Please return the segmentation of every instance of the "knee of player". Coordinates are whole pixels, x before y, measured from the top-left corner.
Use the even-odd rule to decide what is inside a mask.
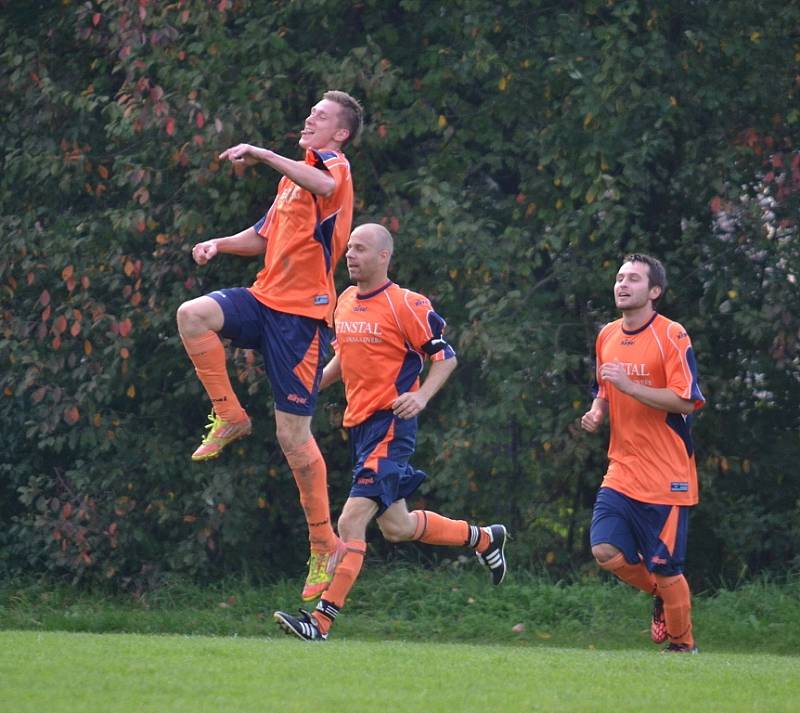
[[[184,324],[190,321],[192,312],[191,307],[191,301],[186,301],[181,304],[178,308],[176,312],[176,318],[179,325]]]
[[[299,437],[294,429],[278,420],[276,427],[276,437],[283,452],[287,456],[301,447],[305,443],[302,437]]]
[[[337,530],[340,538],[345,542],[353,540],[362,540],[365,538],[366,526],[360,519],[344,513],[339,518],[337,524]]]
[[[311,454],[302,457],[309,458],[313,461],[321,457],[310,429],[311,418],[307,416],[298,416],[276,411],[276,437],[283,452],[288,458],[292,458],[292,454],[296,454],[299,448],[303,453],[307,451]]]
[[[176,317],[179,328],[186,328],[195,329],[205,327],[205,321],[203,313],[197,304],[197,300],[189,300],[181,304],[176,311]]]
[[[616,556],[619,551],[616,547],[607,543],[603,543],[592,546],[592,554],[596,561],[601,566]]]

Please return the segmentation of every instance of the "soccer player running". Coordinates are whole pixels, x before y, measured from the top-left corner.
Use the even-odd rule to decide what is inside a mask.
[[[508,535],[504,525],[478,527],[462,520],[453,520],[431,511],[409,511],[405,502],[427,475],[409,464],[415,448],[418,415],[439,390],[456,367],[455,353],[443,337],[445,323],[425,296],[395,285],[387,276],[393,249],[393,237],[382,225],[368,224],[356,228],[348,241],[346,259],[350,278],[356,282],[340,295],[335,314],[335,356],[324,368],[321,389],[341,379],[344,383],[347,402],[343,425],[348,428],[354,465],[352,487],[338,522],[339,535],[345,547],[335,556],[333,580],[312,613],[301,609],[299,618],[278,610],[273,617],[286,632],[308,641],[325,640],[361,569],[366,551],[366,527],[375,516],[383,537],[392,542],[413,541],[474,549],[480,561],[489,568],[494,585],[502,583],[507,567],[504,549]],[[426,359],[431,362],[427,377],[420,386],[419,377]]]
[[[308,524],[311,555],[302,597],[306,602],[314,599],[329,585],[328,559],[338,543],[330,521],[326,464],[311,431],[311,421],[330,338],[335,297],[334,270],[345,248],[352,222],[353,190],[349,163],[341,149],[361,131],[364,111],[356,100],[342,91],[328,91],[312,108],[300,133],[299,146],[306,152],[302,162],[284,157],[269,149],[241,143],[222,152],[220,158],[245,167],[263,163],[282,174],[273,204],[257,223],[232,236],[209,239],[194,246],[191,253],[197,265],[204,265],[218,255],[264,256],[263,266],[250,288],[222,289],[181,304],[176,315],[181,339],[213,406],[207,435],[192,455],[194,462],[216,458],[227,445],[251,433],[251,421],[234,392],[227,372],[225,348],[219,337],[230,339],[233,346],[261,351],[274,397],[277,439],[293,473]]]
[[[595,502],[590,535],[592,552],[599,566],[615,574],[618,578],[654,597],[651,638],[657,644],[669,641],[666,652],[697,653],[692,630],[690,589],[683,573],[687,542],[689,508],[698,502],[698,488],[691,430],[692,413],[706,402],[698,385],[696,363],[690,339],[683,326],[655,312],[667,284],[664,267],[657,259],[644,254],[627,255],[615,278],[614,299],[623,317],[604,326],[596,339],[596,393],[590,410],[581,418],[581,427],[592,434],[598,430],[608,414],[610,421],[609,465]]]

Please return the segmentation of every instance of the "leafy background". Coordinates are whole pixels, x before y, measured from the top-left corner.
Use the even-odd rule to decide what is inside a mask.
[[[217,462],[197,466],[187,458],[201,435],[208,405],[175,332],[174,313],[180,302],[220,287],[251,284],[258,262],[229,257],[198,269],[189,256],[194,242],[252,225],[271,201],[279,176],[264,169],[235,170],[215,158],[227,145],[246,140],[293,156],[305,112],[329,87],[347,90],[364,101],[368,122],[361,142],[349,150],[357,193],[356,222],[383,221],[399,244],[393,278],[430,295],[448,322],[460,369],[424,416],[417,461],[431,476],[415,504],[484,523],[503,520],[515,534],[514,566],[595,577],[586,539],[591,505],[605,466],[605,438],[582,435],[575,425],[588,404],[594,334],[614,313],[610,285],[625,252],[655,253],[667,263],[671,286],[662,311],[683,323],[693,337],[708,405],[695,421],[702,501],[693,518],[689,565],[693,586],[710,586],[795,569],[800,564],[799,311],[797,218],[800,206],[800,6],[786,2],[662,3],[642,0],[391,2],[204,0],[109,0],[17,3],[3,0],[0,4],[0,148],[0,296],[3,321],[0,336],[0,573],[39,573],[139,590],[173,572],[208,580],[234,573],[260,578],[296,570],[305,555],[305,528],[293,482],[274,438],[271,399],[259,359],[247,352],[232,353],[230,368],[257,431]],[[324,394],[314,426],[329,465],[333,510],[341,506],[349,487],[349,453],[340,422],[344,399],[337,387]],[[373,537],[376,553],[389,557],[445,555],[425,548],[387,548]]]

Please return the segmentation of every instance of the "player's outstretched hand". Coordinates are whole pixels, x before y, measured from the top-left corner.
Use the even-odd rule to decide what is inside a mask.
[[[401,395],[393,402],[392,406],[394,415],[399,418],[406,419],[412,418],[420,413],[427,406],[427,402],[418,392],[407,392]]]
[[[198,265],[204,265],[218,254],[218,250],[215,239],[195,244],[192,249],[192,257]]]
[[[258,153],[262,150],[257,147],[249,144],[242,143],[229,148],[222,152],[218,157],[222,160],[228,160],[235,164],[251,166],[258,163]]]

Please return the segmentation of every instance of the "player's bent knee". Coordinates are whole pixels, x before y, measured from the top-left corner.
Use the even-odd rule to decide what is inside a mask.
[[[204,309],[202,298],[187,301],[181,304],[178,308],[176,314],[177,322],[181,333],[193,332],[218,331],[218,326],[215,320],[211,318],[208,309]]]
[[[306,426],[300,427],[292,423],[287,423],[281,419],[276,419],[276,437],[283,453],[287,455],[307,445],[312,438],[310,427]]]
[[[343,514],[339,519],[337,523],[337,530],[340,538],[346,542],[353,540],[357,540],[364,539],[365,525],[357,519]]]
[[[597,563],[601,567],[619,554],[620,550],[613,546],[607,543],[602,543],[592,547],[592,554]]]

